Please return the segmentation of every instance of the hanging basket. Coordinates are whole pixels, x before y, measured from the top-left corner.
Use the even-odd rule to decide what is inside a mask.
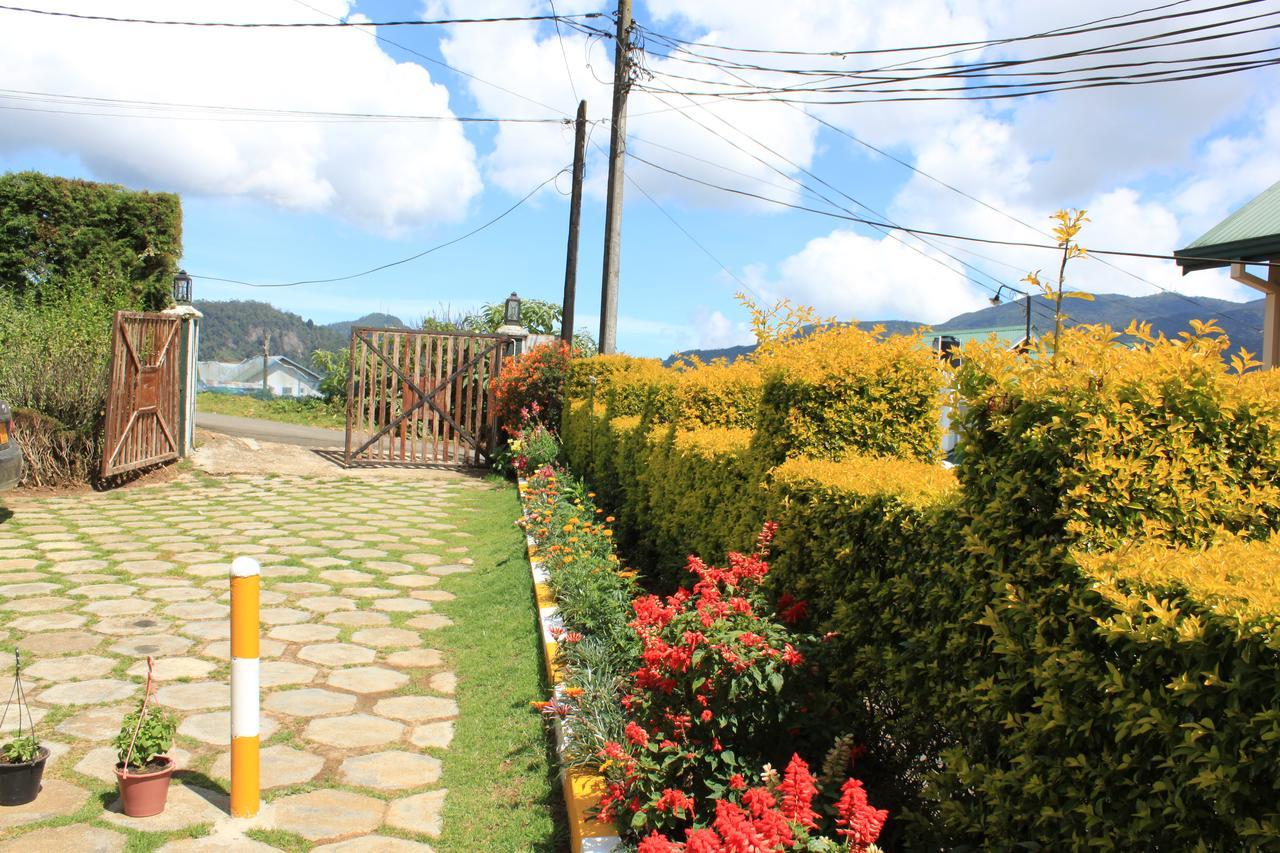
[[[15,651],[14,681],[10,696],[0,717],[1,728],[15,704],[18,723],[15,737],[3,745],[9,747],[26,742],[29,747],[34,745],[34,756],[26,760],[12,760],[4,753],[0,753],[0,806],[17,806],[32,802],[40,792],[43,773],[50,752],[47,747],[40,746],[35,736],[34,725],[21,680],[21,664],[20,653]],[[27,723],[24,729],[24,711]]]
[[[40,746],[36,759],[23,763],[0,762],[0,806],[18,806],[33,802],[40,791],[44,768],[50,753],[47,747]]]

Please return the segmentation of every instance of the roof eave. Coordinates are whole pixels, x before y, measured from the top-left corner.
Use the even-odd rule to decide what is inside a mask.
[[[1198,270],[1224,267],[1241,262],[1247,263],[1272,260],[1280,257],[1280,234],[1273,234],[1249,239],[1199,246],[1192,245],[1174,252],[1175,259],[1184,274]],[[1205,258],[1212,258],[1216,260],[1200,260]]]

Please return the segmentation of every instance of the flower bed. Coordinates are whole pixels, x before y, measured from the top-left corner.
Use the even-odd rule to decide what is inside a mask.
[[[824,640],[795,633],[789,624],[804,615],[805,604],[790,601],[778,615],[771,612],[759,588],[769,569],[766,555],[775,527],[766,524],[753,555],[730,554],[726,568],[715,568],[691,556],[687,567],[696,582],[666,598],[642,594],[634,572],[623,569],[614,551],[610,518],[592,504],[593,495],[570,476],[545,466],[521,482],[521,494],[554,695],[537,706],[555,725],[558,746],[566,766],[565,784],[575,850],[595,836],[601,845],[610,822],[615,821],[644,853],[871,849],[888,815],[870,804],[861,781],[844,777],[858,753],[850,737],[834,738],[829,697],[822,696],[806,650]],[[825,753],[821,777],[815,777],[802,756]]]

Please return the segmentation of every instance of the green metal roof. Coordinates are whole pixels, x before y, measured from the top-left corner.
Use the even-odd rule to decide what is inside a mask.
[[[1280,180],[1271,186],[1186,247],[1174,253],[1184,273],[1195,270],[1226,266],[1232,261],[1267,260],[1280,256]],[[1181,256],[1222,258],[1210,261],[1186,259]]]

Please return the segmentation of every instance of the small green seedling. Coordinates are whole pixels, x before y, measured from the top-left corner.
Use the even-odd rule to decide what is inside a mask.
[[[38,756],[40,751],[40,744],[34,735],[29,735],[13,739],[0,748],[0,753],[8,764],[20,764],[33,762]]]

